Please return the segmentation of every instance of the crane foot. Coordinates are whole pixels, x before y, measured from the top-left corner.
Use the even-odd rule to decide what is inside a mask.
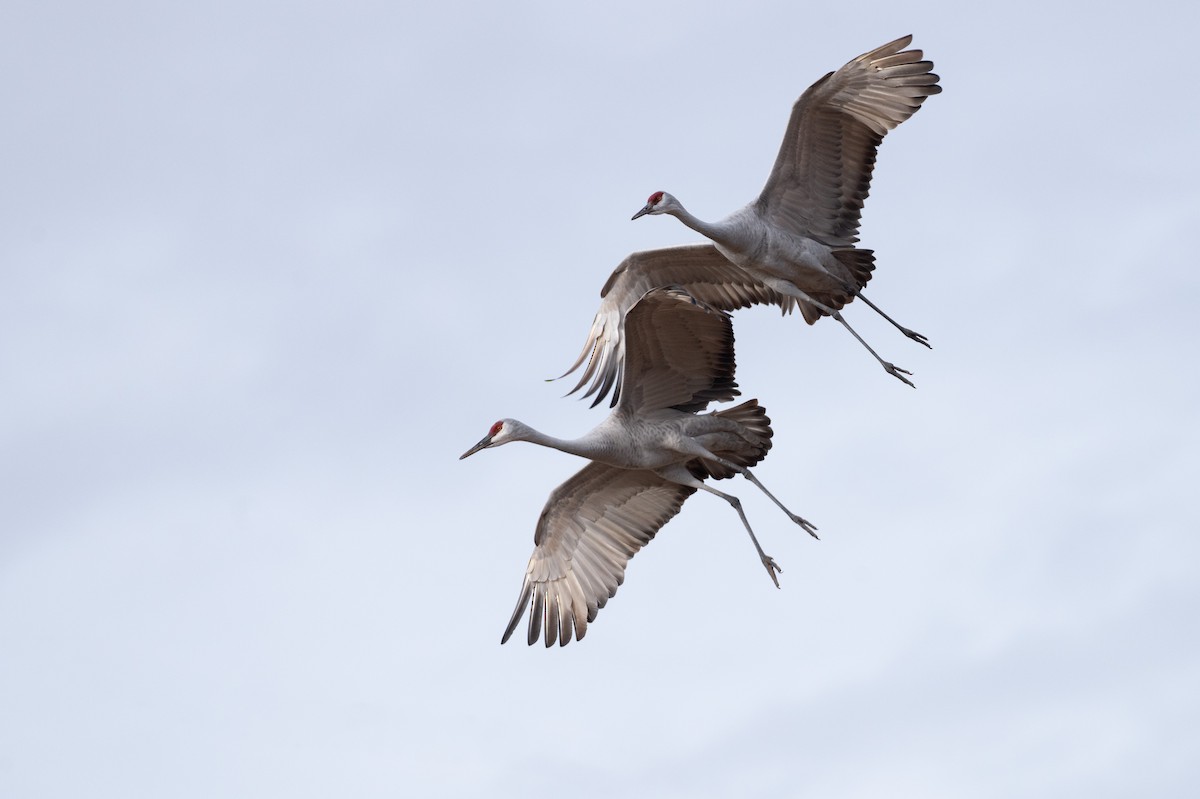
[[[889,362],[882,362],[884,367],[887,372],[911,387],[916,388],[914,384],[903,375],[911,375],[912,373]]]
[[[762,557],[762,563],[767,570],[776,588],[781,588],[777,577],[777,573],[782,573],[782,569],[776,564],[773,558],[764,554]]]

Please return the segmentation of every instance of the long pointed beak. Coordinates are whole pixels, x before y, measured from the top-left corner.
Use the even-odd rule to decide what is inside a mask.
[[[490,435],[485,437],[460,456],[459,460],[464,459],[481,450],[491,445],[492,439]]]
[[[653,207],[649,203],[646,205],[631,217],[631,221],[636,219],[650,212]]]

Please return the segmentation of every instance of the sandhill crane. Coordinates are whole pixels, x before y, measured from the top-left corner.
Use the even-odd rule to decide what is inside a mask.
[[[721,480],[739,473],[759,488],[795,522],[816,538],[815,527],[786,508],[749,470],[767,455],[773,433],[764,409],[756,400],[702,415],[709,402],[727,401],[739,394],[735,380],[734,338],[729,315],[702,303],[675,286],[651,290],[630,309],[624,320],[626,348],[622,391],[615,409],[598,427],[574,441],[551,437],[511,418],[495,422],[485,437],[460,457],[514,441],[527,441],[584,457],[592,462],[552,492],[537,522],[534,551],[530,559],[517,605],[501,641],[509,639],[526,607],[530,608],[528,643],[532,646],[544,627],[545,646],[570,643],[572,633],[581,640],[597,613],[622,583],[627,562],[680,509],[685,499],[699,489],[716,495],[734,507],[775,586],[780,568],[762,549],[737,498],[703,483],[708,476]]]
[[[874,268],[873,251],[856,248],[861,211],[868,193],[877,150],[885,134],[915,113],[927,97],[942,91],[921,50],[903,50],[913,39],[907,35],[860,56],[812,84],[796,102],[773,169],[758,199],[720,222],[706,222],[693,216],[671,194],[657,190],[634,216],[669,214],[712,241],[719,253],[772,290],[796,301],[809,325],[825,314],[839,321],[894,376],[912,387],[908,372],[882,359],[842,317],[838,310],[858,296],[911,339],[929,347],[926,337],[898,324],[860,294]],[[687,280],[680,284],[691,291]]]

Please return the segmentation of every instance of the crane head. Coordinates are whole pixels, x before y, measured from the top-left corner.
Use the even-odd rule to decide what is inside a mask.
[[[649,196],[646,205],[630,218],[634,220],[646,214],[657,214],[668,213],[673,210],[677,203],[672,195],[662,191],[657,191]]]
[[[500,445],[512,439],[512,434],[516,426],[514,420],[503,419],[496,422],[491,426],[487,435],[458,458],[464,459],[483,449]]]

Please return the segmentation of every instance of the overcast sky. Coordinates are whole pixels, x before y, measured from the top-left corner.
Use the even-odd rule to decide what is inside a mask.
[[[1200,220],[1194,5],[1000,3],[739,3],[463,4],[225,2],[194,5],[9,1],[0,17],[0,795],[15,797],[612,797],[1184,797],[1200,782],[1200,510],[1197,232]],[[670,190],[701,218],[718,219],[756,196],[771,166],[793,101],[814,80],[859,54],[908,32],[934,62],[945,90],[883,142],[861,234],[878,259],[869,297],[934,344],[925,351],[855,304],[845,315],[885,357],[914,372],[915,392],[885,374],[844,330],[756,308],[735,315],[740,386],[772,416],[776,445],[756,473],[787,505],[822,528],[814,542],[744,480],[727,481],[784,574],[773,588],[730,507],[699,494],[630,565],[624,584],[580,642],[552,650],[498,642],[520,587],[538,514],[550,491],[583,464],[569,455],[521,444],[456,460],[497,418],[513,416],[558,436],[578,436],[604,417],[552,382],[582,345],[606,275],[630,251],[699,240],[668,216],[628,220],[653,190]]]

